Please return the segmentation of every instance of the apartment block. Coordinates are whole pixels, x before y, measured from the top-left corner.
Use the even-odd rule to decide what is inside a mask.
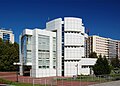
[[[101,37],[102,36],[92,35],[94,36],[89,36],[87,40],[86,41],[87,45],[86,50],[86,57],[89,57],[89,54],[92,52],[96,52],[98,56],[99,55],[101,54],[102,56],[106,56],[108,58],[116,58],[114,57],[119,56],[119,49],[118,51],[119,47],[118,49],[119,45],[119,41],[118,40],[114,40],[109,38]]]
[[[7,41],[12,42],[10,43],[14,43],[14,36],[13,31],[9,30],[6,30],[2,28],[0,30],[0,38],[2,38],[4,42]]]

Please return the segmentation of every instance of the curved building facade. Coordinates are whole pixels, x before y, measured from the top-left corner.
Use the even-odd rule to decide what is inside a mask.
[[[81,18],[69,17],[65,17],[64,19],[60,18],[53,20],[47,23],[46,28],[48,30],[56,32],[57,46],[57,71],[58,69],[57,74],[59,76],[69,76],[79,74],[81,74],[81,70],[80,72],[81,66],[80,64],[82,60],[82,57],[86,56],[85,55],[85,38],[86,36],[85,31],[85,27],[83,25],[82,20]]]
[[[80,18],[70,17],[66,17],[64,18],[58,18],[53,20],[46,23],[46,29],[42,30],[39,29],[29,30],[26,29],[20,37],[20,62],[22,65],[20,69],[22,75],[24,67],[23,65],[27,65],[31,67],[30,74],[33,77],[39,77],[58,76],[70,76],[83,74],[87,75],[90,74],[90,70],[89,66],[90,66],[94,65],[96,60],[94,59],[86,58],[82,58],[85,57],[85,39],[87,36],[87,34],[85,34],[85,27],[83,26],[82,19]],[[24,37],[28,36],[27,37],[27,38]]]

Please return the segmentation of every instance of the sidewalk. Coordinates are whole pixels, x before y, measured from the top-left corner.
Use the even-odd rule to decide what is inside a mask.
[[[91,85],[87,85],[90,86],[120,86],[120,80],[118,81],[114,81],[103,83]]]

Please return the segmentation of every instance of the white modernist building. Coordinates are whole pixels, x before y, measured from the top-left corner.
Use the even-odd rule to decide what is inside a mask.
[[[20,71],[20,75],[24,75],[23,74],[25,70],[26,72],[25,67],[29,66],[27,67],[29,67],[30,75],[33,77],[41,77],[56,76],[56,68],[55,70],[56,62],[56,33],[44,30],[38,29],[31,30],[29,29],[25,29],[20,37],[20,64],[21,62]]]
[[[12,42],[10,43],[14,43],[14,36],[13,31],[9,30],[6,30],[2,28],[0,30],[0,38],[2,38],[4,42],[7,41]]]
[[[87,34],[85,34],[85,29],[83,25],[82,20],[81,18],[67,17],[63,18],[65,19],[60,18],[47,22],[46,27],[46,29],[42,30],[38,29],[30,30],[27,29],[21,34],[20,39],[20,61],[22,65],[20,69],[21,76],[23,73],[25,64],[27,67],[27,65],[31,66],[30,73],[31,76],[34,77],[38,77],[57,76],[70,76],[83,74],[87,75],[91,73],[90,68],[90,67],[94,65],[96,61],[96,59],[87,58],[83,58],[85,57],[85,39],[87,36]]]

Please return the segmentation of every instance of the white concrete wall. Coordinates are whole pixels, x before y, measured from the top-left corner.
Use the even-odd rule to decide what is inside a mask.
[[[80,46],[84,46],[85,43],[84,42],[85,38],[84,33],[85,33],[84,31],[84,27],[81,25],[83,25],[82,23],[82,19],[79,18],[68,17],[64,18],[64,24],[65,28],[64,26],[65,35],[64,39],[65,39],[64,45],[67,46],[63,49],[65,50],[64,52],[65,54],[64,59],[69,61],[65,62],[65,76],[72,76],[77,74],[77,70],[78,72],[79,75],[80,73],[80,69],[81,65],[79,64],[79,60],[83,57],[85,56],[84,49],[85,48]],[[76,65],[78,64],[78,71]]]
[[[21,64],[20,68],[19,66],[20,71],[20,75],[23,75],[23,60],[21,52],[21,34],[19,37],[19,61]]]
[[[82,65],[94,65],[96,60],[85,58],[81,58],[84,56],[85,56],[84,50],[85,38],[84,40],[85,36],[86,38],[85,31],[84,27],[82,23],[82,19],[78,18],[69,17],[65,17],[63,22],[61,18],[59,18],[54,20],[47,23],[46,25],[46,29],[44,30],[35,29],[33,30],[25,30],[23,33],[23,34],[32,35],[32,39],[31,43],[32,47],[32,65],[31,76],[34,77],[41,77],[56,76],[61,76],[62,74],[62,24],[64,24],[64,32],[65,30],[64,37],[64,56],[64,61],[65,59],[64,66],[64,75],[67,76],[72,76],[77,74],[77,70],[79,75],[82,74],[88,74],[90,73],[90,69],[88,68],[85,69],[80,67],[82,67]],[[50,68],[42,69],[38,68],[38,34],[48,36],[50,37]],[[53,45],[52,37],[56,37],[56,53],[57,51],[56,66],[57,66],[55,70],[53,67],[53,55],[52,51]],[[75,66],[78,65],[77,67]],[[78,71],[77,69],[78,67]],[[67,32],[69,33],[66,33]]]
[[[65,31],[82,31],[80,32],[84,33],[84,27],[82,27],[83,23],[82,25],[82,19],[81,18],[69,17],[65,17],[64,20],[65,27]]]
[[[80,74],[86,75],[90,75],[90,67],[89,66],[92,66],[96,63],[97,59],[98,58],[81,58],[80,63],[79,63],[81,67],[80,70]],[[88,66],[87,68],[82,68],[82,66]]]
[[[32,42],[32,77],[36,77],[38,73],[37,69],[38,71],[38,37],[37,30],[35,30],[33,31]]]
[[[77,71],[78,71],[78,75],[82,75],[80,74],[85,75],[90,75],[90,67],[89,66],[92,66],[95,64],[97,59],[91,58],[82,58],[78,61],[73,61],[75,60],[71,61],[65,61],[65,69],[66,67],[65,72],[65,76],[70,76],[77,75]],[[87,68],[82,68],[83,64],[84,66],[88,66]],[[77,68],[78,66],[78,70]]]
[[[90,68],[80,68],[80,75],[90,75]]]
[[[79,45],[77,46],[84,45],[84,36],[80,34],[82,33],[70,33],[72,32],[68,33],[69,32],[65,33],[65,45],[77,45],[75,46]]]
[[[80,74],[80,69],[79,71],[80,67],[79,62],[75,61],[77,62],[72,61],[68,61],[66,62],[65,63],[65,76],[69,76],[72,77],[73,75],[77,75],[77,71],[79,72],[78,73],[79,76]],[[78,70],[77,69],[77,65],[78,66]]]
[[[56,31],[57,35],[56,33],[57,43],[57,72],[58,76],[61,76],[61,71],[62,71],[61,67],[62,61],[61,63],[62,59],[62,28],[62,24],[64,24],[64,32],[65,30],[64,37],[64,46],[76,46],[74,47],[64,47],[64,59],[67,60],[81,60],[79,59],[85,56],[85,51],[84,47],[85,41],[86,34],[85,33],[85,29],[83,25],[82,20],[81,18],[67,17],[66,16],[62,22],[62,19],[60,18],[56,19],[51,21],[47,23],[46,28],[46,30],[55,31]],[[75,65],[78,64],[80,70],[81,66],[79,62],[74,62],[76,61],[71,62],[67,61],[69,62],[64,62],[64,69],[65,73],[64,71],[65,76],[71,76],[76,75],[76,69]],[[81,47],[82,45],[83,47]],[[79,73],[80,75],[80,72]]]
[[[35,43],[36,44],[33,43],[33,48],[32,46],[33,51],[33,55],[31,56],[33,56],[32,65],[33,63],[32,68],[32,76],[35,77],[44,77],[53,76],[54,75],[55,77],[56,73],[56,71],[57,70],[53,69],[52,64],[53,64],[51,60],[53,60],[52,56],[53,52],[52,54],[52,49],[50,48],[54,48],[53,47],[52,43],[53,45],[52,41],[53,43],[52,37],[56,37],[56,34],[53,32],[42,30],[35,29],[34,32],[33,40]],[[51,67],[49,68],[44,69],[38,68],[38,34],[48,36],[50,37],[50,43],[49,44],[51,53],[50,51],[50,58],[49,56],[50,61],[51,61],[49,66]]]
[[[47,23],[46,26],[46,30],[53,31],[57,32],[56,33],[56,43],[57,41],[56,45],[57,49],[56,48],[57,52],[57,56],[56,61],[57,59],[57,65],[56,63],[57,67],[57,76],[61,76],[61,73],[62,69],[61,68],[62,64],[61,66],[62,62],[61,64],[62,60],[62,25],[63,21],[62,23],[62,18],[58,18],[58,19],[53,20]]]
[[[84,49],[80,47],[75,48],[71,48],[67,47],[66,49],[65,47],[65,59],[80,59],[83,55],[84,57]]]
[[[81,58],[80,63],[82,65],[94,65],[96,62],[97,58]]]
[[[30,72],[32,73],[30,73],[31,75],[29,76],[36,77],[45,77],[52,76],[56,76],[56,69],[53,68],[53,48],[52,50],[53,46],[53,37],[56,37],[56,33],[44,30],[36,29],[33,30],[25,29],[23,32],[21,37],[19,38],[21,39],[22,36],[27,35],[32,35],[31,38],[31,46],[27,46],[29,50],[30,49],[31,49],[32,55],[32,63],[27,63],[28,65],[32,65],[32,68]],[[42,35],[49,36],[50,40],[49,43],[50,41],[49,45],[50,47],[49,46],[50,54],[50,58],[49,56],[50,62],[49,68],[43,69],[38,67],[38,34]],[[20,57],[20,62],[23,63],[22,60],[22,55],[20,55],[21,59]],[[23,71],[21,66],[20,69],[21,74],[22,76],[22,71]],[[21,42],[20,45],[21,47]]]
[[[63,18],[58,18],[56,19],[55,19],[46,23],[46,30],[53,31],[60,29],[61,29],[62,19]]]

